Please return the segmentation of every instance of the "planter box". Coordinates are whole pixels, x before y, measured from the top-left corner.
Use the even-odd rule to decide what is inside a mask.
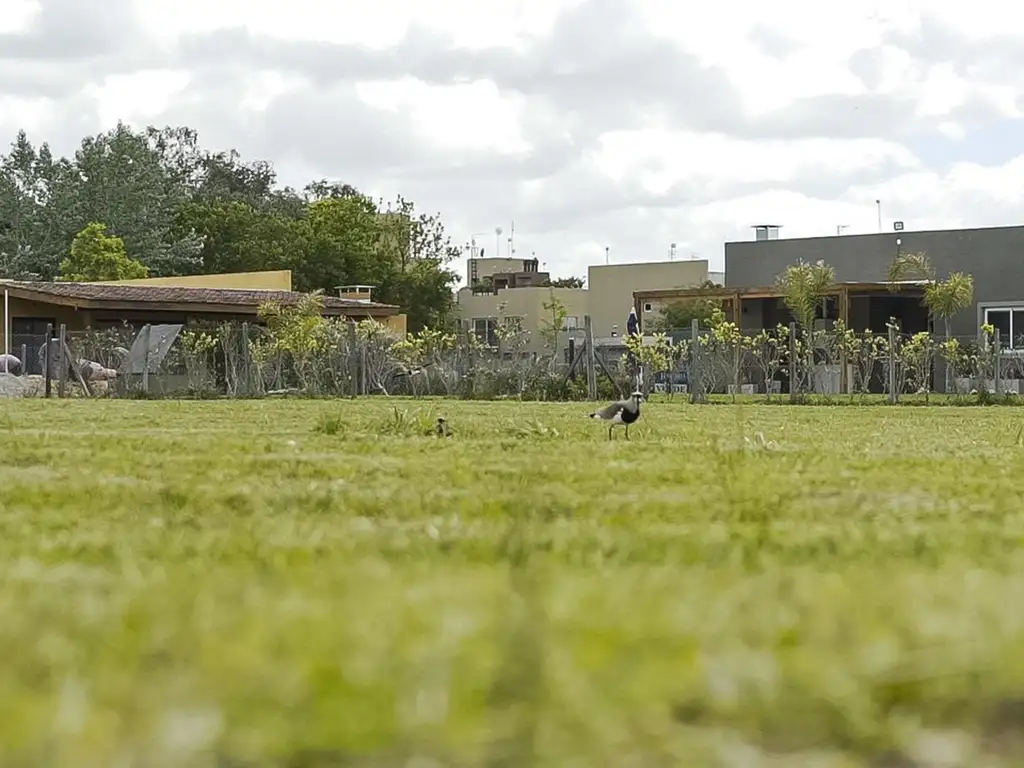
[[[977,379],[959,377],[954,380],[954,386],[956,394],[969,394],[976,389]],[[1002,393],[1021,394],[1021,379],[1002,379]],[[986,379],[984,382],[984,387],[989,393],[994,394],[996,390],[995,379]]]
[[[739,394],[744,395],[752,395],[756,394],[756,385],[752,384],[742,384],[739,388]],[[731,384],[727,386],[727,394],[732,394],[736,393],[736,386]]]
[[[813,383],[813,391],[818,394],[841,394],[842,365],[828,365],[820,364],[814,366],[812,371]],[[847,387],[851,386],[854,381],[855,371],[855,366],[847,364]]]

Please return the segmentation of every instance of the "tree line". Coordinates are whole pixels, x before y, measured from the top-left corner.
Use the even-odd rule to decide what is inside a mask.
[[[332,292],[338,285],[375,285],[374,300],[397,304],[408,314],[410,328],[441,327],[451,321],[456,273],[447,266],[461,253],[447,237],[440,216],[424,214],[401,195],[390,201],[374,199],[347,184],[315,179],[300,190],[278,186],[276,174],[269,161],[244,161],[236,151],[213,151],[202,148],[196,131],[187,127],[151,127],[138,131],[120,123],[113,130],[84,138],[72,157],[56,157],[46,143],[35,146],[24,131],[19,132],[6,155],[0,155],[0,273],[11,279],[59,280],[93,280],[283,269],[291,269],[295,290]]]

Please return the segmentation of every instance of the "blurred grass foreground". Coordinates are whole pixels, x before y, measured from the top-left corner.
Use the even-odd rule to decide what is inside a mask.
[[[874,766],[1007,766],[1024,764],[1024,448],[1016,409],[647,405],[628,442],[587,418],[588,404],[364,399],[349,401],[8,401],[0,412],[0,765],[5,766]],[[435,435],[436,416],[447,417],[452,436]]]

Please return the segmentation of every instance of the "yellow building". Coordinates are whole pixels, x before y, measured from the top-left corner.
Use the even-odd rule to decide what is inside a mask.
[[[284,305],[293,304],[304,295],[291,290],[291,271],[274,271],[157,278],[93,283],[0,281],[4,319],[0,333],[3,351],[20,358],[22,345],[34,350],[42,345],[48,325],[53,332],[62,324],[69,331],[115,327],[125,323],[135,325],[205,321],[258,323],[258,309],[266,301],[277,301]],[[404,335],[406,328],[406,317],[397,306],[371,301],[368,285],[339,288],[339,296],[324,296],[324,316],[377,320]]]
[[[585,288],[552,288],[535,286],[549,280],[548,273],[536,271],[536,260],[503,259],[469,259],[467,266],[468,285],[477,284],[478,288],[466,287],[457,293],[458,313],[464,327],[473,329],[479,338],[496,347],[494,332],[500,316],[518,318],[530,336],[526,352],[551,353],[544,332],[551,322],[551,312],[543,307],[555,298],[565,307],[567,314],[564,330],[560,337],[558,354],[562,354],[572,336],[582,339],[585,315],[590,315],[596,343],[609,343],[611,339],[624,335],[626,321],[633,306],[633,293],[641,291],[697,287],[708,278],[708,260],[696,260],[596,265],[589,267]],[[639,317],[650,316],[658,310],[652,303],[635,308]],[[521,275],[527,275],[530,281],[521,288]]]

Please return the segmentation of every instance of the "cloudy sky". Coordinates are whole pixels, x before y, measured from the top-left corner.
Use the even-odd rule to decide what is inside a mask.
[[[665,260],[674,241],[678,259],[698,254],[723,267],[723,242],[750,238],[752,223],[781,223],[783,237],[876,231],[878,198],[887,230],[899,218],[911,229],[1020,223],[1024,193],[1024,9],[1005,2],[932,0],[842,3],[738,0],[699,5],[672,0],[379,0],[364,4],[321,0],[0,0],[0,135],[6,144],[20,127],[62,152],[71,152],[82,136],[112,127],[119,118],[134,124],[186,124],[198,129],[204,145],[274,162],[282,182],[297,185],[326,176],[390,198],[400,191],[424,209],[441,212],[451,235],[461,243],[473,236],[493,255],[498,225],[503,256],[511,220],[515,220],[517,256],[535,254],[556,275],[585,274],[586,264],[603,262],[607,245],[613,261]]]

